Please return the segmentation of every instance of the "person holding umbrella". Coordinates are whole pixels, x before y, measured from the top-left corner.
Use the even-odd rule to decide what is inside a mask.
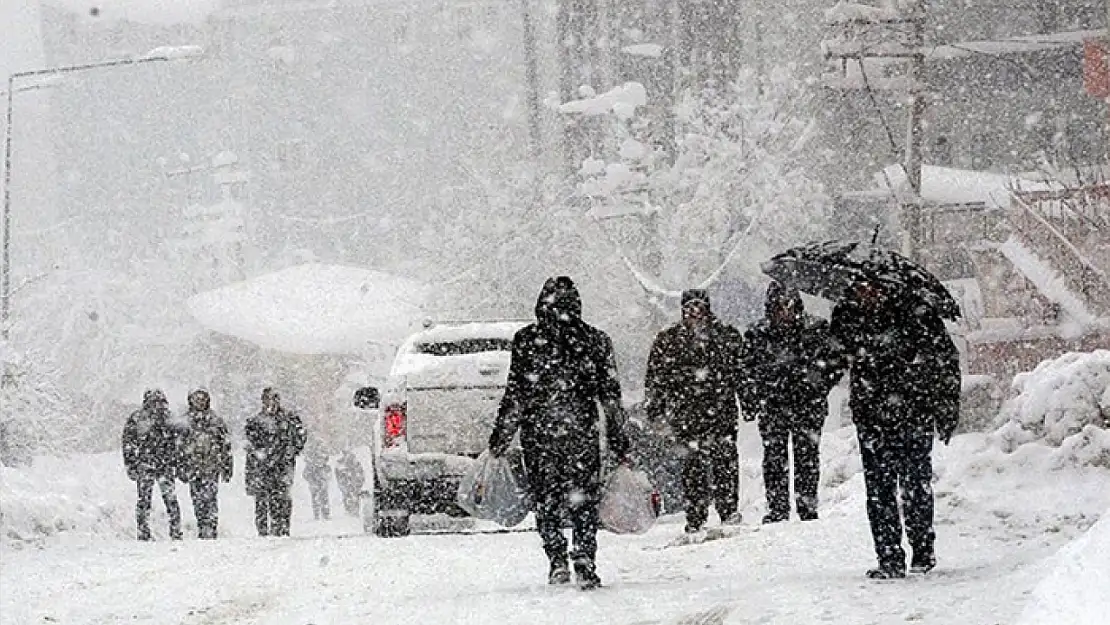
[[[830,329],[839,364],[850,369],[850,406],[860,445],[867,496],[867,510],[878,566],[866,572],[874,580],[906,577],[906,555],[902,546],[903,526],[912,550],[911,572],[926,573],[936,566],[931,452],[935,432],[947,445],[958,423],[961,379],[959,356],[942,320],[959,316],[958,306],[937,279],[923,268],[893,252],[876,250],[863,259],[853,256],[854,244],[828,244],[793,249],[772,259],[762,267],[768,275],[837,302],[833,310]]]

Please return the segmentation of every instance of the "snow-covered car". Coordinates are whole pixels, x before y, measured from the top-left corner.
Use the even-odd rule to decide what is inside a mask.
[[[363,507],[364,529],[380,536],[401,536],[409,533],[410,515],[442,513],[454,516],[466,515],[455,503],[460,478],[486,448],[507,379],[513,335],[527,323],[522,321],[440,323],[412,335],[399,347],[386,384],[381,393],[381,420],[373,437],[374,475],[373,497],[365,499]]]

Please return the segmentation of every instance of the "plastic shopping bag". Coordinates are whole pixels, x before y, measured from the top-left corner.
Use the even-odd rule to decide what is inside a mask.
[[[621,465],[614,470],[609,479],[602,498],[599,512],[602,526],[612,532],[620,534],[642,534],[652,527],[660,513],[660,496],[651,484],[646,474]]]
[[[458,505],[471,515],[477,518],[496,522],[506,527],[512,527],[522,522],[532,508],[522,469],[523,464],[519,454],[511,454],[505,457],[495,458],[487,450],[481,454],[460,482],[457,498]]]

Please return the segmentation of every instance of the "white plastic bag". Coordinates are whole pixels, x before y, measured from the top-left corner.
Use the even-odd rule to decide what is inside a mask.
[[[602,526],[612,532],[619,534],[642,534],[652,527],[659,515],[660,499],[658,492],[653,488],[646,473],[620,465],[612,473],[606,486],[600,505],[599,513]]]
[[[496,522],[506,527],[512,527],[524,520],[532,506],[523,477],[514,471],[514,464],[521,465],[519,454],[507,457],[495,458],[487,450],[480,455],[471,468],[463,477],[460,483],[457,498],[458,505],[471,515],[477,518]]]

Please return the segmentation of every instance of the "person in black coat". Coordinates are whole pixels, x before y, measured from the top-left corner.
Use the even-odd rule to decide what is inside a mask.
[[[667,424],[679,444],[683,460],[682,482],[686,500],[686,533],[700,532],[706,521],[711,498],[722,521],[731,524],[740,522],[738,507],[739,458],[736,444],[739,418],[738,396],[741,373],[742,336],[738,330],[717,320],[712,312],[708,294],[704,290],[692,289],[682,293],[682,321],[660,333],[655,340],[650,352],[645,380],[646,410],[650,422]]]
[[[182,536],[180,508],[177,499],[175,482],[179,468],[179,461],[181,429],[173,423],[165,394],[159,388],[144,392],[142,407],[130,415],[125,425],[122,436],[122,454],[128,477],[136,483],[137,491],[136,515],[137,535],[139,540],[146,541],[151,540],[149,520],[153,487],[157,482],[169,519],[169,531],[171,539],[180,540]]]
[[[958,353],[939,316],[927,306],[867,281],[856,284],[851,295],[833,309],[831,328],[834,344],[846,366],[850,367],[850,407],[859,438],[867,495],[867,510],[879,566],[868,571],[868,577],[880,579],[898,578],[906,576],[905,553],[902,546],[903,524],[912,552],[911,570],[925,573],[936,566],[931,453],[935,431],[946,445],[958,424],[961,374]],[[897,499],[901,488],[901,514]]]
[[[229,482],[233,474],[233,461],[228,426],[211,408],[211,399],[209,393],[201,388],[191,392],[188,398],[187,426],[182,439],[182,479],[190,484],[190,492],[198,527],[198,537],[202,539],[213,539],[217,538],[218,518],[218,482]]]
[[[773,281],[767,291],[764,317],[745,332],[743,363],[746,379],[743,396],[746,419],[758,419],[763,446],[763,475],[768,511],[762,522],[773,523],[788,520],[790,512],[790,473],[788,467],[788,447],[793,447],[795,505],[800,520],[818,519],[819,447],[821,433],[828,410],[828,394],[843,373],[835,364],[828,321],[806,314],[800,294]]]
[[[330,520],[329,484],[332,471],[327,447],[317,435],[309,435],[302,458],[304,466],[302,473],[309,487],[311,497],[314,520]]]
[[[279,394],[270,387],[262,391],[262,411],[248,419],[245,425],[246,451],[245,479],[248,494],[255,498],[255,516],[256,528],[260,536],[288,536],[290,532],[292,501],[290,493],[295,471],[296,458],[303,450],[306,440],[306,431],[300,416],[281,407]]]
[[[595,565],[601,489],[600,418],[598,403],[604,413],[608,448],[619,462],[625,462],[628,449],[621,395],[611,340],[605,333],[585,323],[581,317],[581,299],[572,279],[563,276],[546,280],[535,307],[536,321],[517,332],[513,340],[508,381],[489,443],[491,455],[498,457],[505,455],[518,429],[535,510],[537,527],[550,563],[549,584],[570,583],[566,540],[562,530],[563,519],[569,517],[573,531],[574,550],[572,556],[575,575],[583,590],[600,586]]]
[[[358,517],[360,512],[360,503],[361,493],[365,485],[366,478],[363,466],[352,450],[348,449],[342,453],[335,468],[335,476],[342,496],[344,508],[348,515]]]

